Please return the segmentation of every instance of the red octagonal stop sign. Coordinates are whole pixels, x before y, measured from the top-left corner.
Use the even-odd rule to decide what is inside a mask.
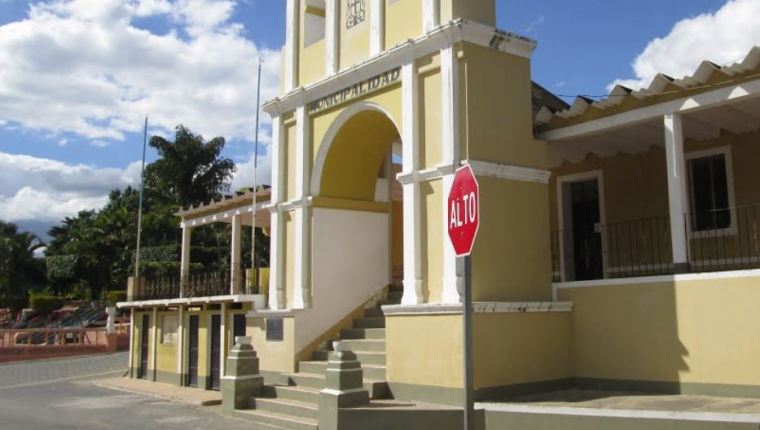
[[[470,255],[479,226],[479,186],[470,166],[466,165],[456,170],[454,180],[448,198],[448,234],[457,256],[465,256]]]

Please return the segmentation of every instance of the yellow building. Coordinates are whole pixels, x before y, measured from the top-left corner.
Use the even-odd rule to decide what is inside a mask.
[[[330,341],[339,340],[361,362],[364,386],[372,397],[460,406],[463,398],[462,271],[447,237],[446,202],[456,167],[471,165],[480,183],[481,225],[472,255],[474,387],[477,401],[568,387],[760,397],[760,315],[753,310],[760,299],[760,188],[754,168],[760,158],[760,49],[755,49],[740,63],[723,69],[705,62],[694,75],[677,80],[660,75],[649,88],[636,92],[618,86],[605,101],[578,100],[570,107],[531,81],[531,56],[537,42],[495,28],[494,0],[288,0],[282,66],[282,95],[263,106],[273,123],[271,200],[262,205],[271,237],[271,270],[265,305],[251,307],[252,298],[245,298],[246,335],[252,339],[268,389],[249,416],[274,425],[315,428],[319,415],[317,399],[324,385]],[[155,321],[164,308],[153,306],[151,313],[136,312],[132,352],[137,364],[143,317],[153,332],[147,337],[158,351],[148,369],[175,369],[184,375],[183,353],[161,353]],[[207,342],[214,312],[228,313],[233,301],[211,299],[199,309],[185,308],[180,333],[186,333],[188,313],[199,312],[200,343]],[[150,304],[124,304],[141,310]]]

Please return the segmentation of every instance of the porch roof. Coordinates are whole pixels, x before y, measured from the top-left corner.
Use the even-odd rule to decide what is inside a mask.
[[[579,97],[570,108],[555,112],[544,106],[535,117],[537,137],[549,143],[550,163],[554,167],[565,161],[578,162],[591,152],[605,157],[617,153],[635,153],[645,151],[652,145],[664,145],[663,115],[676,113],[682,115],[685,138],[693,140],[704,140],[719,137],[723,129],[735,135],[760,130],[760,47],[754,47],[742,61],[726,67],[721,67],[706,61],[702,63],[694,74],[680,79],[674,79],[661,74],[656,77],[648,88],[636,91],[618,85],[606,99],[595,101]]]
[[[180,227],[195,227],[216,222],[231,223],[233,216],[240,215],[242,225],[251,225],[253,217],[253,204],[254,192],[251,187],[242,192],[238,192],[234,195],[225,195],[220,199],[194,207],[184,208],[175,214],[181,218]],[[266,229],[270,227],[270,213],[267,207],[271,197],[271,189],[262,187],[255,193],[256,201],[256,226]]]

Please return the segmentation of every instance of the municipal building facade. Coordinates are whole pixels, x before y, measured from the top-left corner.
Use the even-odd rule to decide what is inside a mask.
[[[267,387],[247,411],[281,427],[300,416],[301,425],[320,423],[318,395],[328,382],[334,340],[355,356],[363,371],[361,384],[371,398],[455,406],[463,400],[462,271],[447,236],[447,198],[456,168],[469,163],[480,183],[480,230],[472,253],[474,390],[477,402],[568,387],[760,397],[760,312],[760,182],[756,167],[760,159],[760,49],[755,48],[740,62],[722,67],[705,61],[691,76],[674,78],[659,74],[649,87],[636,91],[617,86],[607,99],[595,101],[579,98],[571,106],[531,81],[531,57],[537,42],[496,28],[494,0],[287,0],[281,95],[263,106],[272,119],[272,186],[180,212],[184,239],[178,288],[166,290],[148,280],[130,279],[132,298],[119,306],[133,309],[131,376],[210,389],[220,386],[236,336],[249,336]],[[231,224],[230,274],[207,282],[193,281],[190,247],[192,227],[214,222]],[[270,235],[270,268],[244,271],[240,265],[240,231],[255,222]]]

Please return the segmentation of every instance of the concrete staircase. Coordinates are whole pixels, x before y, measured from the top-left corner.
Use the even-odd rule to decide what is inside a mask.
[[[288,384],[265,386],[262,396],[255,398],[252,402],[254,409],[238,411],[253,421],[276,428],[300,430],[316,430],[318,426],[318,415],[319,393],[325,386],[325,374],[331,342],[327,342],[324,348],[314,352],[312,360],[298,362],[298,373],[283,375],[283,381]],[[364,317],[353,321],[353,327],[341,331],[340,339],[358,358],[362,365],[364,385],[372,400],[389,398],[390,394],[386,380],[385,318],[380,307],[389,304],[400,304],[402,292],[401,287],[391,287],[387,299],[379,301],[374,308],[366,309]]]

